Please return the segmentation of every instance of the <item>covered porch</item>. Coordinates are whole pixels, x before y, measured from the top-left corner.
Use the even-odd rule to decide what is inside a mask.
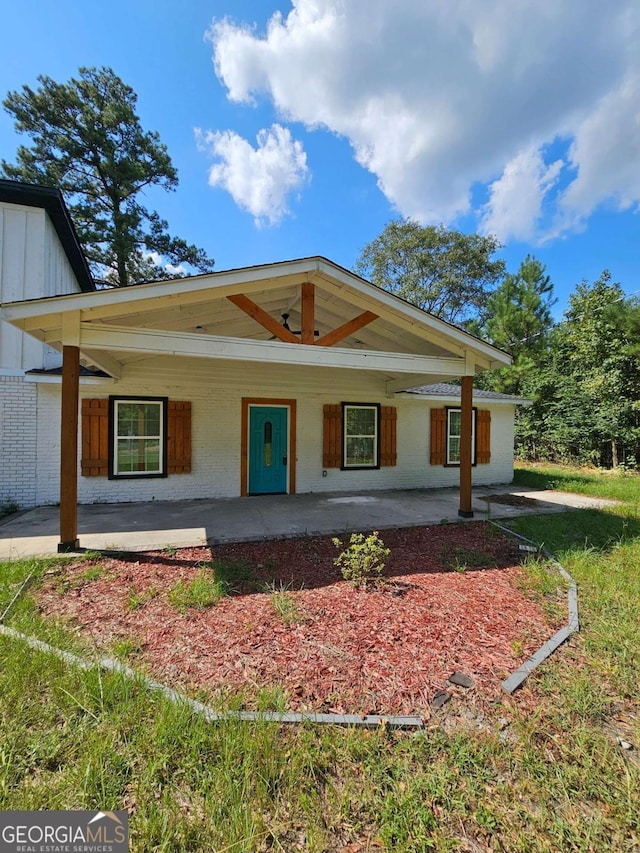
[[[453,379],[460,381],[459,455],[451,466],[447,455],[439,464],[454,468],[458,482],[456,516],[472,518],[475,510],[472,496],[473,380],[475,373],[510,363],[510,356],[375,287],[321,257],[122,289],[49,298],[4,306],[4,317],[16,326],[63,353],[61,389],[59,551],[64,552],[91,545],[78,537],[78,475],[124,481],[117,459],[119,433],[113,431],[113,409],[107,410],[107,397],[99,400],[110,426],[94,442],[99,451],[79,461],[80,366],[100,369],[114,386],[123,389],[122,399],[153,399],[160,412],[174,404],[166,401],[166,386],[179,387],[188,379],[206,390],[213,381],[221,388],[247,388],[248,376],[262,394],[248,393],[242,397],[242,419],[235,426],[239,459],[236,472],[226,473],[226,494],[252,494],[247,471],[251,462],[246,414],[256,402],[288,409],[285,444],[277,455],[286,469],[282,488],[290,499],[299,491],[333,490],[332,469],[346,472],[352,486],[365,471],[373,493],[402,481],[396,477],[395,395],[419,385]],[[335,426],[325,429],[324,446],[319,426],[307,427],[304,454],[296,440],[296,395],[285,393],[295,379],[323,394]],[[368,438],[371,456],[362,464],[347,457],[346,407],[366,409],[379,419]],[[178,464],[159,460],[157,469],[130,476],[127,497],[112,491],[114,502],[143,499],[144,489],[133,488],[147,473],[157,478],[176,473],[193,476],[191,461],[178,455]],[[299,471],[312,454],[316,471],[300,489]],[[345,375],[358,395],[340,391],[333,389],[346,387]],[[193,439],[194,450],[203,448],[203,432]],[[343,492],[349,489],[346,477],[341,478]],[[275,493],[268,498],[277,513]],[[415,464],[405,456],[408,471]],[[407,419],[404,437],[411,436]]]
[[[78,530],[86,550],[141,551],[285,538],[325,535],[418,526],[428,526],[458,521],[459,494],[457,488],[446,489],[287,495],[227,499],[80,505],[78,509]],[[530,513],[548,513],[588,507],[596,508],[612,502],[582,496],[512,485],[475,487],[472,508],[476,519],[502,519]],[[55,555],[59,541],[59,507],[45,506],[23,512],[0,522],[0,560]]]

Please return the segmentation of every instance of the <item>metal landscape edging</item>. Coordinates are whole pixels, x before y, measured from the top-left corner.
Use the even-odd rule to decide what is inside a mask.
[[[4,623],[4,621],[15,603],[19,600],[23,593],[31,583],[33,579],[34,574],[32,571],[23,582],[3,612],[0,616],[0,624]]]
[[[91,661],[53,646],[43,641],[2,624],[11,609],[32,581],[34,575],[30,573],[0,617],[0,634],[23,642],[33,649],[55,656],[70,665],[83,670],[91,670],[97,666],[143,684],[149,689],[158,692],[174,704],[187,706],[194,713],[210,722],[217,722],[233,720],[270,722],[284,724],[307,723],[374,728],[381,726],[398,729],[424,729],[423,719],[418,716],[377,715],[260,711],[216,711],[212,708],[142,674],[112,658],[101,657]],[[553,564],[568,583],[568,624],[558,631],[501,684],[503,690],[511,695],[525,681],[534,670],[574,633],[580,630],[578,607],[577,586],[573,578],[549,552],[531,540],[489,519],[489,524],[535,549],[535,553],[541,553]]]
[[[540,553],[554,565],[561,575],[568,583],[567,601],[568,605],[568,624],[559,630],[551,637],[515,671],[502,682],[501,686],[504,691],[511,694],[528,678],[531,673],[574,633],[580,630],[577,590],[576,582],[561,564],[543,547],[531,540],[490,519],[490,524],[505,533],[534,548],[536,553]]]
[[[108,657],[101,657],[91,661],[51,645],[0,623],[0,634],[22,642],[31,648],[55,656],[69,665],[85,671],[98,667],[119,674],[128,679],[137,681],[151,690],[159,693],[174,704],[186,706],[195,714],[202,717],[208,722],[243,721],[252,721],[286,724],[307,723],[370,728],[385,726],[394,729],[423,729],[425,724],[420,716],[368,715],[347,714],[261,711],[218,711],[134,670],[118,661]]]

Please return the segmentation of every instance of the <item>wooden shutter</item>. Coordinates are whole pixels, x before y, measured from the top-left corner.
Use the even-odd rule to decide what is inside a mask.
[[[446,409],[431,409],[431,425],[430,448],[430,465],[446,465],[447,420]]]
[[[490,436],[491,418],[491,413],[487,410],[477,410],[476,417],[476,460],[477,464],[486,464],[490,463],[491,457],[491,440]]]
[[[397,465],[397,440],[396,436],[397,414],[396,407],[382,406],[380,410],[380,467],[393,466]]]
[[[323,412],[323,468],[340,468],[342,464],[342,409],[341,405],[324,405]]]
[[[82,476],[108,476],[108,457],[109,445],[108,422],[108,398],[102,399],[83,399],[81,411],[82,423],[82,441],[81,472]]]
[[[191,473],[191,402],[169,401],[167,416],[167,471],[168,475]]]

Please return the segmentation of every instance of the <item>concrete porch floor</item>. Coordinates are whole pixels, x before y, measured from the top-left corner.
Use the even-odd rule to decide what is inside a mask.
[[[83,549],[137,551],[220,543],[380,530],[387,528],[419,526],[458,521],[458,489],[445,489],[284,495],[204,500],[83,505],[79,507],[78,522],[80,544]],[[617,503],[573,494],[515,486],[487,486],[473,488],[474,520],[501,519],[527,514],[549,513],[589,507],[597,508]],[[0,560],[52,555],[57,552],[59,513],[58,506],[45,506],[20,512],[0,522]],[[489,495],[513,499],[513,505],[485,500]]]

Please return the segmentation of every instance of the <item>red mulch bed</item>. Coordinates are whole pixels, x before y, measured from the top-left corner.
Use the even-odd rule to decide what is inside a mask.
[[[519,588],[518,546],[483,523],[387,530],[381,535],[392,553],[381,589],[356,589],[346,583],[332,563],[337,551],[329,537],[232,545],[126,555],[124,559],[104,558],[100,564],[107,570],[96,580],[86,580],[87,562],[75,563],[65,569],[64,595],[59,577],[47,581],[38,595],[43,612],[70,621],[100,648],[108,651],[115,641],[130,638],[141,646],[132,663],[143,663],[148,672],[170,684],[226,697],[241,693],[244,707],[255,707],[261,688],[280,688],[286,692],[288,709],[364,713],[427,714],[435,692],[445,687],[453,670],[473,677],[476,697],[490,700],[500,695],[500,682],[548,638],[558,626],[550,624],[539,605],[525,597]],[[252,563],[256,581],[206,609],[178,612],[165,595],[180,579],[189,579],[202,563],[221,558]],[[269,582],[288,590],[301,619],[288,625],[275,611],[269,592],[256,592],[257,585]],[[463,572],[453,569],[458,547],[458,561],[471,560],[467,554],[481,554],[491,561],[489,567],[470,566]],[[132,590],[145,601],[132,610],[130,603]]]

